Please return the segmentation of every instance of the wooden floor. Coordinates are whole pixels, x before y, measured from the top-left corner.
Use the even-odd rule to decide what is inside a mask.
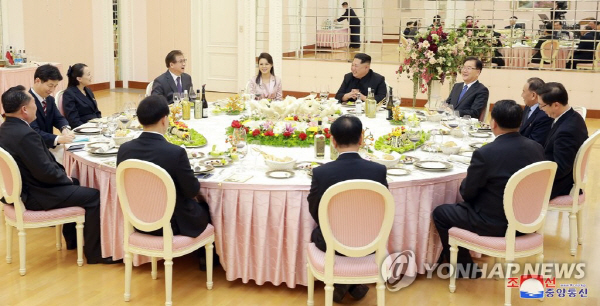
[[[160,305],[164,303],[164,271],[159,263],[159,280],[151,280],[149,265],[134,267],[132,281],[132,297],[129,303],[123,302],[124,278],[124,265],[85,265],[79,268],[76,264],[76,251],[55,251],[54,228],[27,230],[27,276],[19,276],[18,249],[16,232],[13,238],[13,264],[4,263],[4,252],[0,252],[0,305]],[[538,301],[520,299],[517,290],[513,290],[513,305],[595,305],[600,305],[600,264],[593,260],[600,252],[600,245],[594,236],[600,232],[600,211],[598,207],[600,200],[600,158],[600,143],[593,148],[588,176],[589,182],[584,224],[584,244],[579,247],[577,256],[570,257],[568,247],[568,215],[550,212],[545,226],[545,262],[584,262],[586,275],[582,280],[558,280],[557,284],[585,284],[588,288],[588,298],[552,298],[544,300],[543,304]],[[283,285],[277,287],[270,284],[258,286],[252,281],[246,285],[239,280],[231,282],[226,280],[224,271],[219,267],[214,274],[214,289],[206,290],[206,274],[198,270],[196,257],[189,256],[174,260],[173,300],[176,305],[306,305],[306,287],[301,286],[291,289]],[[448,292],[448,280],[430,279],[420,276],[412,285],[397,292],[386,292],[387,305],[503,305],[504,282],[491,279],[467,280],[458,280],[456,293]],[[95,93],[103,114],[108,114],[120,109],[125,102],[136,100],[142,91],[130,90],[106,90]],[[376,305],[376,291],[372,286],[366,298],[357,303],[347,296],[343,304],[364,305]],[[324,296],[322,283],[316,283],[315,305],[323,305]],[[600,127],[600,120],[587,120],[590,135]],[[5,240],[4,218],[0,222],[0,248],[4,250]],[[208,93],[208,101],[229,95]],[[491,259],[486,257],[481,261],[492,263]]]

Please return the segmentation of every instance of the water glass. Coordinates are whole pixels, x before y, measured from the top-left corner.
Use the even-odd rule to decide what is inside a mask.
[[[173,102],[174,104],[178,104],[181,100],[180,94],[178,92],[174,92],[176,93],[173,93]]]

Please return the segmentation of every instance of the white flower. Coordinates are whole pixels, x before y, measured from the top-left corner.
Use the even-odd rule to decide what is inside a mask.
[[[427,48],[430,46],[429,42],[426,40],[422,42],[422,47]]]
[[[432,34],[431,37],[432,35],[432,39],[437,40],[439,39],[439,36],[436,34]]]
[[[285,130],[285,126],[286,122],[282,121],[278,121],[273,128],[273,133],[277,134],[281,134]]]
[[[431,64],[432,65],[437,63],[436,59],[432,57],[432,58],[429,59],[429,64]]]
[[[254,129],[259,129],[261,125],[261,122],[252,120],[252,121],[249,122],[245,124],[249,129],[251,131],[256,130]]]
[[[302,132],[306,132],[307,127],[308,129],[308,124],[305,122],[296,122],[295,125],[296,130]]]
[[[417,54],[416,53],[412,53],[411,56],[411,57],[414,61],[417,57]]]

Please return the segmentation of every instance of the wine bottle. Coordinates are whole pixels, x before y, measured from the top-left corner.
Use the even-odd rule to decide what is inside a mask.
[[[196,92],[196,97],[194,103],[194,118],[197,119],[201,119],[203,116],[203,110],[200,92],[199,88]]]
[[[191,114],[191,106],[190,104],[187,90],[185,90],[183,94],[182,102],[183,120],[190,120]]]
[[[27,63],[27,57],[26,52],[27,51],[23,50],[22,55],[22,61],[23,63]]]
[[[205,95],[205,85],[207,84],[203,84],[202,87],[202,99],[201,97],[202,105],[202,118],[207,118],[208,116],[208,104]]]
[[[388,99],[386,107],[388,114],[387,120],[393,120],[393,106],[394,108],[393,101],[393,89],[394,88],[390,87]]]
[[[323,159],[325,155],[325,144],[326,142],[325,137],[320,130],[314,136],[315,157],[315,158],[319,159]]]
[[[368,95],[366,101],[366,109],[365,113],[368,118],[375,118],[376,116],[377,107],[377,103],[374,97],[374,93],[372,92],[370,86],[368,89]]]

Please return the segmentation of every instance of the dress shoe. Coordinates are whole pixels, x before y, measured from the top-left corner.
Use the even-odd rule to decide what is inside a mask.
[[[75,242],[76,243],[71,243],[67,242],[66,245],[66,249],[69,250],[73,250],[77,249],[77,243]]]
[[[121,259],[117,260],[113,260],[113,258],[111,257],[107,257],[105,258],[93,259],[89,259],[87,260],[87,264],[114,264],[123,263],[123,260]]]
[[[348,291],[350,287],[350,285],[344,284],[334,284],[333,301],[337,303],[341,303],[344,297]]]
[[[367,285],[361,284],[357,284],[359,285],[353,285],[349,288],[349,292],[352,297],[356,300],[359,300],[365,297],[365,296],[369,290],[369,288]]]

